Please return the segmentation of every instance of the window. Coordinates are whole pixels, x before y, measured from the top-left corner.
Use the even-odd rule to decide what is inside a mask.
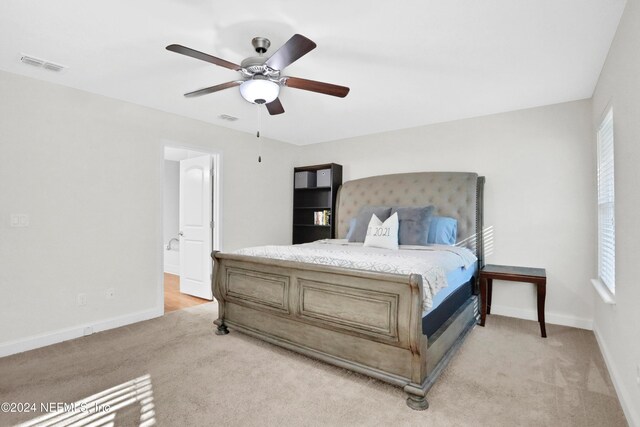
[[[598,129],[597,136],[597,181],[598,203],[598,280],[607,287],[611,293],[615,295],[615,225],[614,192],[614,143],[613,110],[609,109]]]

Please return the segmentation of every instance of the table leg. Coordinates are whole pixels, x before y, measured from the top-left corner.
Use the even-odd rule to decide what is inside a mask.
[[[546,295],[546,280],[545,282],[537,284],[537,297],[538,319],[539,324],[540,322],[541,335],[544,339],[547,337],[546,331],[545,320],[545,316],[544,312]]]
[[[487,278],[481,278],[480,281],[481,307],[481,311],[480,326],[485,326],[485,322],[487,311]]]
[[[493,279],[489,278],[487,281],[488,288],[487,291],[487,309],[486,314],[491,314],[492,294],[492,287],[493,289],[492,283]]]

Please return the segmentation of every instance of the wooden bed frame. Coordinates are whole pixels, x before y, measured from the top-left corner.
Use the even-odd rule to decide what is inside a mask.
[[[422,276],[415,274],[406,276],[214,252],[213,292],[219,304],[217,335],[227,334],[230,328],[334,365],[355,371],[401,387],[408,394],[407,403],[414,410],[428,409],[427,393],[477,320],[478,303],[476,294],[466,300],[432,336],[422,334],[423,300]],[[345,183],[338,194],[338,236],[344,237],[349,218],[364,204],[398,206],[434,204],[437,208],[437,215],[458,217],[459,244],[469,247],[477,254],[479,266],[483,265],[482,252],[482,202],[484,178],[470,173],[446,172],[426,172],[372,177]]]

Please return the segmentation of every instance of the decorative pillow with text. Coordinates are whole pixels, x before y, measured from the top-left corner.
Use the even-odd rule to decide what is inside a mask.
[[[398,235],[399,225],[398,214],[396,212],[383,222],[374,214],[373,214],[369,223],[366,235],[364,242],[364,246],[376,247],[395,250],[398,250]]]
[[[354,230],[348,238],[349,242],[364,242],[366,236],[367,228],[373,214],[374,214],[382,221],[386,220],[391,214],[391,207],[379,206],[371,206],[367,205],[362,207],[356,217],[356,223],[354,226]]]

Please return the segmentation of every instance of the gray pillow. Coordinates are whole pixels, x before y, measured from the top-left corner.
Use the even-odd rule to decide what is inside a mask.
[[[377,206],[364,206],[360,211],[356,217],[356,223],[354,228],[353,226],[353,232],[349,237],[349,242],[364,242],[366,235],[368,226],[373,214],[375,214],[383,223],[391,214],[391,207]]]
[[[428,245],[429,229],[435,206],[424,206],[422,207],[393,207],[391,214],[398,212],[399,224],[399,235],[398,237],[400,245]]]

